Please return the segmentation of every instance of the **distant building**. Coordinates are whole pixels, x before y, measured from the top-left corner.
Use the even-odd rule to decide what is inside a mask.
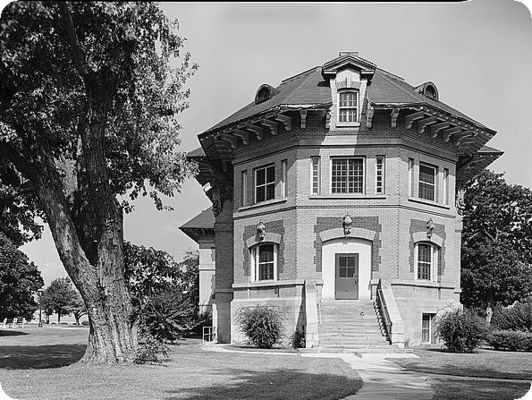
[[[199,164],[198,180],[213,203],[212,216],[205,211],[180,228],[200,244],[201,306],[211,306],[219,343],[243,341],[236,320],[240,308],[263,304],[275,307],[284,315],[288,336],[297,329],[305,334],[307,347],[344,350],[434,341],[433,322],[436,314],[447,307],[459,307],[460,282],[461,210],[464,184],[503,153],[485,145],[496,132],[440,101],[437,86],[430,81],[416,87],[353,53],[347,52],[324,64],[282,81],[280,86],[260,85],[251,103],[200,135],[201,148],[188,155]]]

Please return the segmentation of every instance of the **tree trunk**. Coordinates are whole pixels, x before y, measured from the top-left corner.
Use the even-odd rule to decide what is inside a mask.
[[[61,315],[59,311],[57,314],[57,321],[59,325],[60,323],[60,317]]]
[[[41,167],[34,183],[36,187],[62,263],[85,302],[88,312],[90,327],[88,345],[84,356],[79,362],[91,364],[107,364],[131,362],[135,360],[138,343],[136,329],[133,319],[133,310],[125,281],[122,248],[122,220],[120,212],[115,209],[115,218],[108,219],[101,230],[101,236],[97,243],[98,256],[95,265],[90,263],[82,247],[71,216],[69,208],[62,190],[61,180],[51,157],[42,156]],[[93,206],[98,209],[99,204]]]

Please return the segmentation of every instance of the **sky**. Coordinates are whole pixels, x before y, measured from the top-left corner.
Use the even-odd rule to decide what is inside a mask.
[[[190,151],[200,146],[196,136],[252,101],[259,86],[264,83],[276,86],[284,79],[324,63],[336,57],[340,51],[358,51],[360,56],[416,85],[430,80],[435,83],[442,101],[499,133],[488,144],[506,153],[489,167],[498,172],[504,172],[507,182],[532,188],[532,21],[529,10],[523,4],[510,0],[473,0],[465,3],[179,3],[160,3],[167,16],[180,19],[182,36],[187,38],[186,48],[200,68],[188,85],[191,90],[190,109],[180,115],[182,151]],[[198,248],[195,243],[177,228],[211,205],[199,184],[191,179],[184,184],[181,193],[166,201],[175,211],[157,211],[148,198],[136,201],[136,211],[125,216],[124,230],[126,239],[135,243],[164,250],[180,260],[186,250]],[[21,249],[40,267],[47,286],[54,278],[66,276],[47,226],[41,240],[24,245]]]

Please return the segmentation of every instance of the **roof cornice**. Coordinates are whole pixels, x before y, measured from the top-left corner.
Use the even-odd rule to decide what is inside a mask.
[[[350,66],[360,71],[360,73],[368,78],[368,80],[371,80],[374,74],[377,67],[376,65],[360,57],[358,57],[358,53],[340,53],[340,56],[324,64],[322,68],[322,74],[324,78],[329,79],[334,77],[337,73],[340,70]]]

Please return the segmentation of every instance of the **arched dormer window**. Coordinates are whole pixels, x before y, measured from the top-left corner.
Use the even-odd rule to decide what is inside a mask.
[[[436,282],[437,280],[439,257],[439,247],[432,243],[428,242],[418,242],[415,246],[415,279],[420,280]]]
[[[357,123],[359,118],[358,119],[359,109],[359,94],[358,90],[341,90],[338,95],[338,122],[345,125]]]
[[[275,243],[262,243],[256,245],[250,249],[251,257],[251,281],[273,281],[277,280],[277,271],[278,245]]]
[[[416,87],[416,91],[421,94],[427,97],[437,101],[439,100],[439,94],[436,86],[433,82],[429,81],[428,81]]]
[[[259,104],[268,100],[275,96],[275,95],[279,93],[279,91],[271,86],[267,84],[262,84],[259,88],[256,93],[255,100],[255,104]]]

